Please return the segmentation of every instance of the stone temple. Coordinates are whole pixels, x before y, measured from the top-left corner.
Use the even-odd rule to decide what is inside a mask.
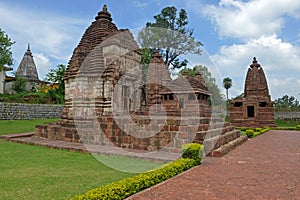
[[[14,69],[8,67],[4,67],[4,69],[0,74],[0,93],[11,94],[16,93],[13,89],[13,84],[17,77],[22,78],[27,81],[26,82],[26,89],[27,91],[31,91],[38,84],[45,84],[45,82],[39,80],[38,75],[37,69],[30,47],[28,43],[28,47],[18,67],[14,78],[6,75],[5,71],[10,71]]]
[[[24,55],[22,59],[16,72],[16,76],[19,77],[25,78],[28,81],[37,81],[39,80],[38,75],[37,68],[34,61],[32,53],[30,49],[30,45],[28,43],[28,47],[27,50]]]
[[[274,111],[273,103],[269,94],[268,86],[265,74],[261,66],[254,56],[253,62],[248,69],[245,82],[244,92],[244,96],[233,100],[230,105],[230,121],[233,126],[244,127],[262,127],[266,126],[273,127],[275,126]]]
[[[232,147],[245,141],[245,137],[240,136],[240,132],[218,117],[212,117],[209,101],[210,94],[201,73],[197,73],[196,77],[189,77],[187,73],[174,80],[170,79],[170,73],[164,63],[162,56],[158,53],[154,53],[150,63],[146,79],[142,79],[141,51],[130,31],[126,29],[120,29],[112,22],[112,18],[105,4],[102,10],[97,15],[94,22],[88,27],[74,51],[68,65],[65,77],[65,107],[60,121],[51,124],[36,126],[35,136],[58,140],[76,142],[93,145],[110,146],[118,147],[127,151],[133,151],[152,152],[160,150],[167,152],[180,153],[182,144],[193,142],[203,143],[208,154],[213,155],[220,155],[225,153]]]

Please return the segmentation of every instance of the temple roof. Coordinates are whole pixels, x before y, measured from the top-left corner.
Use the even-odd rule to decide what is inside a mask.
[[[36,66],[33,58],[32,53],[30,49],[30,45],[28,43],[28,48],[23,57],[20,63],[16,73],[16,76],[23,77],[29,80],[38,80],[38,75]]]
[[[161,94],[176,93],[188,94],[186,93],[201,93],[205,94],[210,95],[209,91],[207,87],[204,79],[201,73],[197,72],[195,77],[193,77],[189,76],[188,72],[184,72],[182,76],[180,76],[174,80],[173,81],[170,77],[170,73],[167,66],[164,63],[164,61],[162,55],[157,52],[155,52],[152,57],[151,62],[149,66],[148,73],[147,83],[153,83],[158,84],[162,86],[160,91],[159,93]]]
[[[248,69],[247,75],[246,76],[244,92],[244,97],[268,97],[269,99],[269,92],[266,77],[262,67],[261,66],[257,61],[255,57],[254,57],[252,63]]]
[[[114,23],[112,23],[112,20],[111,15],[108,11],[106,5],[104,5],[102,9],[95,18],[95,21],[87,28],[80,41],[77,47],[74,49],[73,54],[69,62],[67,70],[65,77],[67,79],[72,76],[76,76],[84,60],[92,50],[100,44],[108,37],[112,35],[113,33],[118,31],[118,29]],[[102,65],[103,59],[101,55],[98,62],[102,62],[99,64]]]
[[[173,85],[173,89],[172,89],[174,93],[201,93],[205,94],[210,95],[209,91],[207,87],[203,77],[201,73],[199,71],[196,75],[196,77],[192,77],[188,75],[188,72],[187,72],[182,75],[184,76],[180,76],[176,79],[171,81],[171,85]]]

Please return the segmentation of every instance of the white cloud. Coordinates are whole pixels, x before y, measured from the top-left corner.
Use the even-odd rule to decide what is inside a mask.
[[[42,78],[46,76],[45,75],[50,71],[48,70],[54,66],[51,65],[54,65],[50,62],[49,58],[42,53],[35,53],[34,55],[33,53],[34,60],[37,67],[38,72],[39,76],[39,79],[44,79]]]
[[[37,66],[43,74],[39,74],[40,79],[43,79],[46,65],[43,62],[36,60],[39,59],[38,55],[47,55],[47,58],[56,65],[61,64],[66,64],[75,46],[82,34],[82,31],[87,25],[85,20],[56,15],[55,13],[24,9],[7,5],[2,2],[0,9],[0,14],[1,28],[9,35],[12,40],[16,42],[12,47],[15,69],[15,71],[27,48],[27,43],[30,43],[32,52],[38,56],[34,58]],[[39,66],[40,63],[43,66]]]
[[[144,8],[148,6],[148,3],[144,1],[135,0],[133,4],[137,6],[139,8]]]
[[[270,92],[274,94],[273,96],[274,98],[272,99],[276,99],[282,97],[282,96],[287,94],[287,95],[296,97],[298,100],[300,96],[300,82],[297,77],[279,77],[281,76],[274,78],[270,78],[268,84],[269,82],[269,88]]]
[[[270,90],[272,96],[277,98],[287,94],[296,96],[299,89],[296,84],[299,78],[300,70],[299,64],[300,62],[300,48],[289,43],[283,41],[274,34],[274,35],[268,37],[264,36],[257,39],[249,39],[246,43],[229,45],[221,47],[219,52],[211,57],[220,70],[223,77],[230,76],[233,80],[232,96],[239,95],[243,90],[246,73],[249,66],[252,62],[252,57],[257,57],[257,59],[263,68],[267,77]]]
[[[300,5],[300,1],[290,0],[254,0],[246,2],[239,0],[221,0],[218,6],[214,5],[210,5],[204,6],[204,10],[201,10],[211,21],[214,25],[220,36],[227,37],[242,39],[246,39],[255,37],[259,37],[263,35],[269,35],[280,32],[284,25],[284,16],[289,16],[299,18]]]

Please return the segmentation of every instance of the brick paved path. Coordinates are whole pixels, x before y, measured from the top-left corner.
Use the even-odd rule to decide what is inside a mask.
[[[129,198],[130,200],[161,199],[176,199],[180,200],[187,199],[264,199],[300,199],[300,132],[296,131],[270,131],[251,140],[249,140],[245,143],[221,158],[205,158],[200,166],[194,168],[163,183],[135,195]]]

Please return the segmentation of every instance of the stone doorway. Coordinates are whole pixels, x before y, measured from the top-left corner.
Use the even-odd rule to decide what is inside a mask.
[[[247,106],[247,117],[249,118],[253,118],[255,115],[254,106]]]

